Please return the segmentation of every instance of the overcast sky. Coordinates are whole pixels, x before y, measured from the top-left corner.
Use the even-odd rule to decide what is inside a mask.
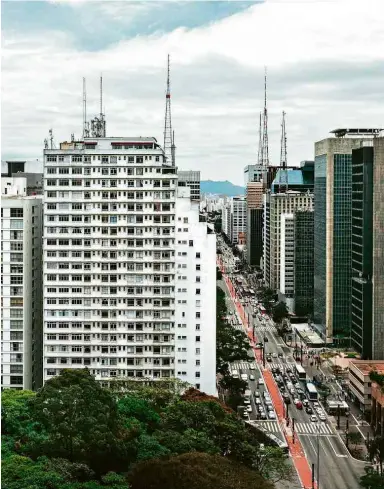
[[[67,1],[2,1],[2,158],[42,158],[43,140],[52,126],[56,142],[68,140],[72,132],[81,137],[82,115],[82,76],[87,78],[88,112],[91,117],[98,112],[99,76],[103,74],[108,136],[154,136],[162,143],[163,135],[167,52],[171,57],[172,118],[177,147],[176,162],[181,169],[202,170],[202,179],[227,180],[242,185],[244,165],[256,163],[257,155],[259,113],[263,104],[263,80],[264,64],[268,67],[269,144],[271,164],[279,164],[281,111],[286,111],[288,164],[295,165],[305,159],[312,159],[314,141],[327,137],[329,131],[338,127],[384,127],[384,15],[383,0],[295,0],[268,0],[264,2],[177,2],[167,1],[121,2]]]

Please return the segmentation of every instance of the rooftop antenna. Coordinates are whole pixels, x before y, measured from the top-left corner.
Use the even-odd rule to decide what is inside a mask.
[[[258,165],[260,166],[262,162],[261,161],[262,143],[262,114],[260,111],[259,118],[259,136],[258,155]]]
[[[54,149],[55,148],[53,135],[53,131],[51,128],[49,131],[50,148],[50,149]]]
[[[83,139],[89,137],[89,125],[87,122],[87,109],[86,90],[86,80],[84,76],[83,79]]]
[[[281,151],[280,160],[281,172],[279,182],[279,190],[285,193],[288,189],[288,183],[287,160],[287,141],[285,121],[285,116],[286,114],[283,110],[282,115],[282,121],[281,125],[282,129],[281,134]]]
[[[103,80],[101,75],[100,78],[100,111],[99,116],[94,117],[91,121],[91,131],[92,137],[106,137],[106,124],[105,115],[104,115],[102,110],[103,106]]]
[[[172,134],[171,111],[171,103],[170,80],[170,56],[168,53],[167,64],[167,78],[166,101],[165,111],[164,134],[164,151],[167,163],[173,165],[175,161],[172,161]]]
[[[102,94],[103,87],[103,83],[102,74],[100,77],[100,119],[102,119],[103,114],[102,109],[103,93]]]
[[[172,137],[171,153],[172,157],[172,166],[175,166],[175,152],[176,148],[175,143],[175,134],[173,130]]]
[[[267,99],[267,69],[265,66],[264,81],[264,100],[263,123],[262,139],[261,152],[261,163],[265,170],[269,165],[269,159],[268,136],[268,122]]]

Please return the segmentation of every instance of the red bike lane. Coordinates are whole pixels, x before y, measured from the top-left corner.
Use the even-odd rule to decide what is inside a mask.
[[[293,436],[292,431],[286,424],[285,418],[284,405],[280,393],[273,377],[270,371],[265,369],[261,366],[261,370],[267,389],[271,396],[280,425],[281,426],[288,445],[290,454],[304,489],[308,489],[312,488],[312,472],[309,464],[301,444],[297,436]],[[246,331],[247,335],[251,341],[257,343],[257,337],[252,337],[252,331],[249,332],[247,316],[241,303],[237,298],[235,290],[231,281],[226,275],[222,275],[224,279]],[[259,349],[253,348],[256,361],[261,364],[261,353]],[[225,273],[221,263],[219,263],[221,271]],[[315,488],[318,486],[315,484]]]

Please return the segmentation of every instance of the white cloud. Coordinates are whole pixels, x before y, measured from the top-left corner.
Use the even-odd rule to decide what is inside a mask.
[[[242,183],[242,170],[245,165],[254,162],[257,154],[258,113],[262,102],[263,66],[267,63],[269,72],[270,152],[274,163],[278,163],[281,110],[287,110],[288,146],[289,162],[293,164],[313,156],[313,141],[327,135],[328,129],[348,123],[365,126],[380,124],[383,112],[384,10],[380,1],[351,2],[269,2],[258,5],[211,25],[189,30],[182,27],[164,35],[142,36],[121,42],[102,51],[94,52],[77,51],[71,37],[61,32],[49,31],[27,38],[23,32],[3,32],[2,127],[3,156],[40,157],[48,128],[53,127],[58,140],[68,139],[71,132],[80,133],[81,121],[82,77],[86,75],[88,86],[88,107],[97,110],[98,76],[103,71],[109,135],[155,135],[161,142],[163,126],[166,54],[171,53],[172,72],[173,120],[176,132],[178,164],[184,168],[201,169],[204,178],[229,179],[236,183]],[[108,11],[108,1],[103,7],[106,19],[118,14],[116,4]]]

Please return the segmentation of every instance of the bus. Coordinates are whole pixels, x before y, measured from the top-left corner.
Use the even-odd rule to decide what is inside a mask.
[[[327,400],[326,403],[326,411],[331,415],[339,415],[337,414],[344,415],[349,415],[349,408],[348,404],[344,401],[339,401]]]
[[[246,391],[245,389],[244,396],[244,404],[249,405],[251,402],[251,394],[252,396],[251,390],[247,389]]]
[[[301,380],[305,380],[306,378],[306,372],[304,368],[300,364],[296,364],[295,367],[295,373],[297,377]]]
[[[316,388],[312,383],[308,382],[306,385],[306,392],[309,400],[312,401],[317,401],[318,399],[318,393]]]

